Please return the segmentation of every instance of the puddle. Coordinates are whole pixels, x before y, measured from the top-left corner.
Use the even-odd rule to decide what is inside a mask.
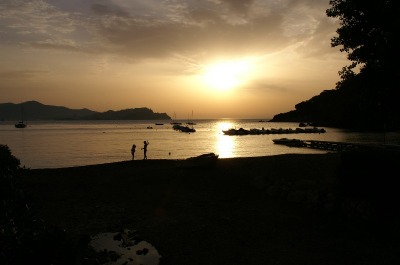
[[[158,265],[161,257],[155,247],[145,241],[138,240],[135,231],[125,230],[122,232],[118,232],[102,233],[92,237],[90,244],[99,254],[101,260],[102,260],[101,264],[114,265],[137,265],[141,264],[146,265]]]

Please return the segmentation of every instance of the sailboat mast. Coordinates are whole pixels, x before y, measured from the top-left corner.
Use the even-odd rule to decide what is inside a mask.
[[[21,121],[24,122],[24,112],[23,103],[21,103]]]

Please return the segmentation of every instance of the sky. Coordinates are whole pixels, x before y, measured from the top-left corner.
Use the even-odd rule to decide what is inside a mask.
[[[74,109],[88,108],[97,111],[116,110],[145,107],[185,120],[189,115],[194,119],[219,118],[271,118],[276,114],[293,110],[296,104],[309,99],[325,90],[334,89],[339,78],[338,71],[347,64],[346,55],[330,45],[330,39],[335,36],[340,21],[327,17],[325,12],[329,7],[329,0],[67,0],[0,0],[0,103],[18,103],[35,100],[47,105],[65,106]]]

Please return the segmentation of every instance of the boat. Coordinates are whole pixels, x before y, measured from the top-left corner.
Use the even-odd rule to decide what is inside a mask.
[[[176,115],[174,111],[174,118],[172,122],[169,124],[174,125],[180,125],[181,123],[182,122],[177,122],[176,119]]]
[[[181,131],[184,132],[188,133],[195,132],[197,131],[192,127],[184,126],[183,127],[182,129],[181,127]]]
[[[237,130],[233,128],[230,129],[221,131],[226,135],[237,135]]]
[[[15,128],[25,128],[27,126],[25,122],[24,123],[23,114],[23,106],[21,103],[21,120],[17,123],[15,123]]]
[[[155,125],[165,125],[162,123],[155,123]]]
[[[15,124],[15,128],[25,128],[27,126],[23,121],[19,121],[19,122]]]
[[[299,125],[299,127],[307,127],[308,125],[308,124],[304,122],[300,122]]]
[[[246,135],[250,133],[250,131],[242,128],[237,129],[231,128],[232,129],[224,130],[223,129],[223,133],[226,135]]]
[[[193,120],[193,110],[192,112],[192,116],[190,120],[188,118],[188,120],[187,124],[190,125],[196,125],[195,121],[194,123]]]
[[[189,133],[193,132],[197,132],[196,131],[193,127],[185,126],[179,124],[175,124],[174,126],[173,124],[173,129],[176,130],[183,132]]]
[[[305,142],[299,139],[291,139],[285,138],[282,138],[278,139],[273,139],[274,144],[278,144],[285,145],[291,147],[305,147],[308,145]]]

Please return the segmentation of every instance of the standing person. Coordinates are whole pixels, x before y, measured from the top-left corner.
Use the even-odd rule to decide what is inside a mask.
[[[133,161],[134,159],[134,158],[136,146],[137,145],[133,144],[131,149],[132,159]]]
[[[144,141],[144,147],[141,149],[144,150],[144,160],[147,160],[147,147],[149,144],[149,142],[148,141]]]

